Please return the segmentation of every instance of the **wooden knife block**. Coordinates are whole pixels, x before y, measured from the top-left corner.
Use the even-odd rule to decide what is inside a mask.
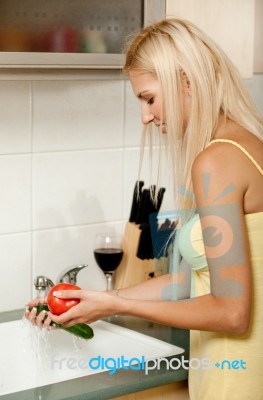
[[[126,224],[125,231],[123,237],[123,246],[124,254],[121,263],[117,269],[115,273],[114,282],[114,288],[117,289],[126,287],[134,285],[142,282],[151,278],[150,273],[155,274],[155,276],[162,274],[167,272],[168,262],[166,258],[163,258],[159,260],[152,259],[146,260],[141,260],[136,256],[141,232],[138,225],[134,223],[127,222]]]
[[[138,225],[133,223],[127,222],[125,228],[123,239],[123,249],[124,253],[123,258],[115,273],[114,286],[116,288],[122,288],[143,282],[148,278],[149,273],[154,272],[154,260],[141,260],[136,256],[141,232]]]

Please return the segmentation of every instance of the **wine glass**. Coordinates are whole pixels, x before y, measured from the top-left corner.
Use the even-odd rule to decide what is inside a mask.
[[[96,234],[94,250],[94,256],[97,264],[101,268],[105,275],[107,282],[107,291],[112,290],[113,288],[113,276],[115,271],[119,265],[121,261],[123,256],[122,241],[122,237],[120,234],[100,233],[101,234]]]

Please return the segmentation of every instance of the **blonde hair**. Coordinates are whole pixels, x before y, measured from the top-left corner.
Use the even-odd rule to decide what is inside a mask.
[[[246,87],[236,68],[225,54],[212,40],[193,24],[181,19],[173,18],[159,21],[150,25],[142,30],[131,42],[126,53],[124,71],[127,75],[134,70],[144,73],[151,73],[159,80],[163,96],[163,108],[166,116],[165,120],[168,133],[166,137],[172,163],[173,177],[175,184],[175,206],[186,204],[195,210],[195,202],[189,198],[180,199],[179,191],[182,187],[186,193],[192,193],[191,170],[192,164],[196,156],[206,147],[213,137],[220,115],[231,119],[250,131],[257,137],[262,139],[263,133],[263,120],[256,108]],[[190,83],[191,91],[191,109],[186,129],[183,124],[182,99],[182,72],[185,73]],[[148,133],[148,127],[146,127],[144,134]]]

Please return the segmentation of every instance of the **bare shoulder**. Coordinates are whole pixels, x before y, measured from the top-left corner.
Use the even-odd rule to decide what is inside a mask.
[[[224,143],[214,143],[202,151],[195,159],[192,168],[192,179],[194,192],[197,199],[203,198],[205,191],[205,187],[209,188],[209,196],[214,199],[228,188],[232,186],[231,195],[221,201],[225,202],[230,201],[242,204],[243,197],[247,190],[249,183],[249,179],[243,171],[244,169],[243,161],[240,156],[240,150]]]
[[[206,148],[198,155],[194,161],[192,169],[192,173],[204,172],[204,170],[214,172],[222,170],[231,176],[240,176],[242,170],[246,169],[247,175],[256,173],[255,168],[247,155],[254,159],[259,166],[263,167],[263,141],[257,138],[253,135],[241,136],[236,135],[238,137],[230,138],[223,142],[215,142]]]
[[[243,208],[245,213],[251,213],[261,211],[263,206],[263,193],[257,189],[262,186],[263,175],[251,160],[238,146],[243,148],[262,169],[263,165],[263,144],[260,139],[246,135],[237,135],[233,138],[228,136],[228,139],[236,143],[238,147],[228,142],[215,142],[203,150],[196,158],[193,163],[192,170],[192,179],[194,191],[196,196],[202,196],[204,182],[209,182],[210,192],[212,186],[214,197],[221,191],[228,187],[235,188],[231,195],[231,200],[240,204]]]
[[[233,170],[233,163],[239,162],[239,156],[238,151],[232,148],[234,146],[225,145],[225,143],[214,143],[203,150],[202,152],[198,154],[193,163],[192,170],[192,174],[198,173],[211,172],[221,172],[225,170],[229,169]]]

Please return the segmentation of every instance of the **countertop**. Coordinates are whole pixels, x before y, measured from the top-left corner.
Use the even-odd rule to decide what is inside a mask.
[[[109,375],[108,372],[104,372],[72,380],[18,392],[7,395],[3,395],[1,400],[60,400],[64,399],[73,400],[107,400],[119,396],[167,384],[186,379],[188,374],[186,369],[180,368],[177,370],[167,369],[161,362],[161,368],[149,371],[147,376],[143,370],[131,370],[133,371],[119,370],[115,375]],[[125,327],[176,345],[185,349],[184,359],[189,359],[189,331],[167,327],[150,322],[139,318],[119,316],[115,317],[105,318],[106,321]],[[19,319],[23,316],[23,310],[16,310],[8,312],[0,313],[0,323]],[[182,355],[177,355],[176,358],[181,359]]]

